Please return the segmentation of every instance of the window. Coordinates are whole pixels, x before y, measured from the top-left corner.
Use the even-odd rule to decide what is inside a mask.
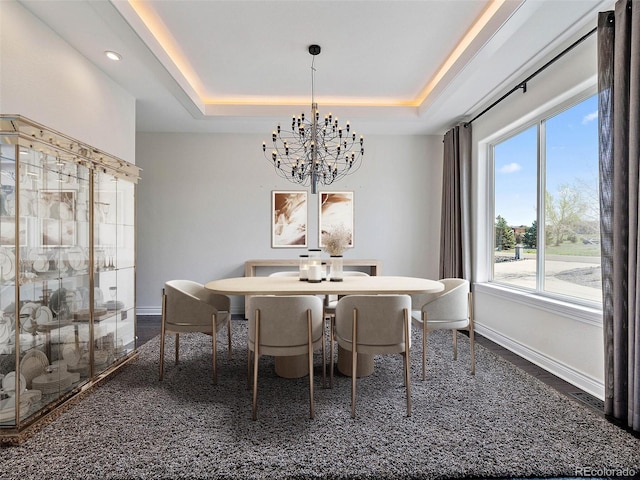
[[[584,302],[601,302],[601,286],[598,182],[598,143],[597,96],[595,95],[560,112],[542,119],[492,145],[494,176],[494,206],[493,281],[554,296],[568,297]]]

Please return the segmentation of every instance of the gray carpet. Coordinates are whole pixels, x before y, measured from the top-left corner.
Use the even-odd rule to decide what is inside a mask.
[[[413,417],[405,417],[405,392],[401,384],[401,356],[376,357],[375,375],[359,380],[357,419],[350,419],[350,378],[337,376],[333,390],[321,388],[321,377],[316,377],[316,419],[308,419],[307,379],[291,380],[275,377],[271,357],[261,359],[258,421],[251,421],[251,395],[246,386],[246,321],[234,321],[234,359],[228,361],[225,347],[220,354],[218,387],[210,382],[210,337],[196,334],[181,336],[182,363],[176,367],[171,360],[172,340],[168,345],[169,358],[163,383],[157,380],[159,337],[142,346],[138,358],[20,446],[0,448],[0,477],[4,479],[95,479],[226,478],[230,479],[315,478],[382,478],[549,477],[576,476],[576,468],[640,470],[640,441],[576,402],[570,400],[481,346],[477,346],[477,375],[470,376],[468,338],[459,334],[459,360],[451,361],[451,333],[435,333],[429,336],[428,381],[419,381],[420,348],[417,336],[412,357]]]

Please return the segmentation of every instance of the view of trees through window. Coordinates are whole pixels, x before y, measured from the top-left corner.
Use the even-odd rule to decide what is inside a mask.
[[[599,219],[597,95],[589,98],[510,137],[493,146],[495,237],[493,256],[493,280],[519,287],[601,303],[601,276]]]

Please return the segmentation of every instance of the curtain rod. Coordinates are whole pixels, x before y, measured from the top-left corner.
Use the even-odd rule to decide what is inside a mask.
[[[505,94],[482,111],[465,124],[465,127],[479,118],[501,102],[517,90],[522,89],[525,94],[527,90],[527,83],[547,68],[581,43],[597,31],[597,26],[568,47],[545,64],[524,80],[518,84]]]

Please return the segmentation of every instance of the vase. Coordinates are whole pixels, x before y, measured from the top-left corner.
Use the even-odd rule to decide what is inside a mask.
[[[330,258],[330,281],[334,282],[338,282],[343,281],[343,259],[342,255],[332,255]]]

